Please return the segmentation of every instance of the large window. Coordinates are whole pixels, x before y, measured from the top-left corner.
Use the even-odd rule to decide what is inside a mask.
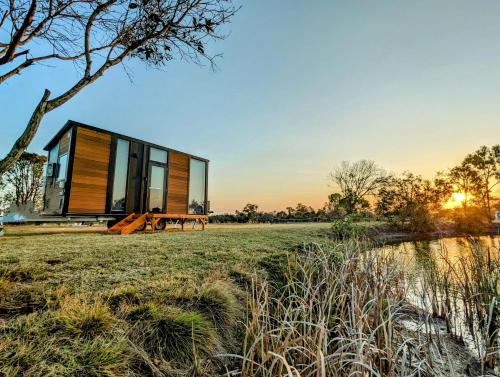
[[[118,139],[117,142],[115,164],[113,187],[112,204],[111,211],[124,211],[126,202],[126,193],[129,158],[129,141]]]
[[[189,201],[188,214],[205,214],[205,197],[206,163],[200,160],[191,158],[190,161],[189,189]]]

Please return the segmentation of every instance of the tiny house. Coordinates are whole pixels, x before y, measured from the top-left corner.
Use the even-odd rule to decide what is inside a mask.
[[[208,173],[208,160],[182,152],[70,120],[65,125],[44,148],[49,154],[48,159],[44,199],[44,214],[63,216],[109,216],[117,220],[109,225],[112,229],[121,230],[115,223],[121,220],[123,227],[135,221],[141,225],[130,228],[139,229],[152,221],[152,228],[161,229],[168,218],[181,220],[183,225],[185,219],[199,219],[205,224],[208,207],[207,193]]]

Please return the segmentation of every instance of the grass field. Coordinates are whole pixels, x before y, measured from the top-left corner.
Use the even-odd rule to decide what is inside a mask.
[[[165,279],[199,282],[212,274],[223,276],[236,269],[252,270],[262,258],[269,254],[291,250],[307,242],[324,240],[328,224],[294,224],[292,225],[210,225],[206,231],[166,232],[150,234],[134,234],[126,236],[104,234],[104,227],[57,227],[23,226],[7,228],[5,237],[0,238],[0,267],[1,275],[10,277],[17,281],[27,280],[45,283],[51,285],[64,285],[71,289],[82,285],[93,291],[105,290],[121,284],[130,284],[144,287]]]
[[[19,226],[6,228],[6,236],[0,238],[0,376],[145,376],[220,375],[210,356],[218,352],[239,351],[241,325],[235,325],[244,317],[246,297],[244,287],[255,270],[263,271],[262,259],[296,250],[306,243],[326,241],[326,224],[211,226],[205,231],[171,231],[151,234],[107,235],[102,227]]]

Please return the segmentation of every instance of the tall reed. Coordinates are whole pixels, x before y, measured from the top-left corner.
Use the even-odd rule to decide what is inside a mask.
[[[420,283],[417,287],[420,293],[421,303],[431,307],[432,313],[445,319],[449,333],[474,348],[481,362],[481,368],[484,373],[487,367],[491,370],[500,366],[500,250],[492,246],[486,245],[478,240],[472,238],[464,241],[463,252],[456,256],[450,256],[446,247],[442,243],[440,253],[434,257],[435,261],[422,270]]]
[[[348,241],[334,246],[322,247],[313,244],[305,248],[303,254],[288,260],[288,265],[284,267],[287,283],[276,287],[270,281],[260,281],[254,276],[249,294],[249,311],[244,339],[242,356],[222,355],[238,359],[234,373],[243,376],[293,376],[417,376],[434,375],[433,353],[439,352],[438,337],[423,339],[419,333],[408,331],[399,322],[405,315],[406,281],[402,264],[394,254],[367,250],[365,242]]]

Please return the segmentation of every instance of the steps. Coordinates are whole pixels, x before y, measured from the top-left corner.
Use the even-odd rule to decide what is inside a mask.
[[[146,226],[147,219],[148,217],[148,213],[142,214],[138,214],[132,213],[125,218],[108,229],[108,233],[121,234],[128,234],[132,233],[137,230],[143,230]]]

